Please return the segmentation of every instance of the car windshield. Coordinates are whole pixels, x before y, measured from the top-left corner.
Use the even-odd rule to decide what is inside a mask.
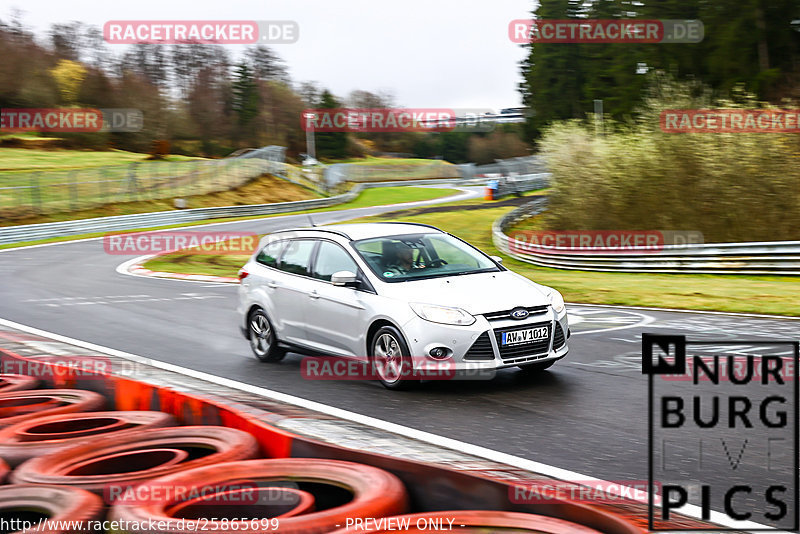
[[[499,271],[497,265],[488,257],[464,242],[447,234],[410,234],[366,239],[354,242],[354,247],[377,276],[386,282],[395,282],[426,278],[471,274],[482,272]]]

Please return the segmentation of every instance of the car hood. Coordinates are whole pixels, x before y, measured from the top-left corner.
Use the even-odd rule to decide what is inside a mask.
[[[545,294],[546,288],[510,271],[483,273],[382,284],[380,294],[412,302],[417,302],[462,308],[471,314],[478,314],[508,310],[520,306],[529,307],[549,304],[549,300]]]

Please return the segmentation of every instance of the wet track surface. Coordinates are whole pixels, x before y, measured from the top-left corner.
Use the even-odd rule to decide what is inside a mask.
[[[117,266],[131,257],[105,254],[102,241],[95,240],[0,252],[0,317],[63,335],[279,391],[603,479],[624,481],[647,480],[647,377],[641,373],[641,333],[680,333],[695,339],[723,340],[750,339],[798,339],[800,321],[793,320],[572,305],[569,309],[573,328],[568,357],[537,377],[526,377],[515,369],[499,371],[493,381],[431,382],[412,392],[388,392],[379,383],[359,381],[309,381],[300,376],[300,355],[291,354],[280,364],[262,364],[253,357],[238,329],[235,286],[126,276],[115,272]],[[308,224],[304,215],[214,225],[220,230],[264,232]],[[353,213],[330,212],[313,215],[316,223],[348,219]],[[376,213],[387,208],[358,209],[358,215]],[[741,458],[744,464],[758,461],[748,453]],[[735,439],[735,429],[725,433]]]

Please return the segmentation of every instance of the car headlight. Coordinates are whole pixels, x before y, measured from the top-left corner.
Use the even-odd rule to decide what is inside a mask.
[[[562,295],[556,290],[552,290],[548,296],[551,304],[554,310],[557,314],[562,312],[565,308],[565,303]]]
[[[410,306],[415,313],[421,318],[428,321],[437,323],[462,326],[472,325],[475,321],[475,318],[464,310],[459,308],[417,303],[411,303]]]

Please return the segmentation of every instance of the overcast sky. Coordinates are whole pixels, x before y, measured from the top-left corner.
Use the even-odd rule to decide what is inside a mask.
[[[300,26],[300,39],[294,44],[273,45],[273,49],[285,60],[295,81],[316,80],[339,96],[345,96],[354,89],[391,91],[399,105],[410,107],[487,108],[496,109],[520,105],[521,99],[516,87],[520,80],[519,62],[524,56],[524,49],[509,41],[507,31],[509,20],[530,17],[534,0],[304,0],[214,0],[134,0],[130,2],[86,0],[12,0],[0,17],[7,20],[13,7],[22,10],[24,24],[34,28],[39,36],[44,37],[50,24],[76,20],[102,27],[107,20],[295,20]],[[125,45],[110,45],[116,52]],[[235,53],[240,47],[228,45]]]

